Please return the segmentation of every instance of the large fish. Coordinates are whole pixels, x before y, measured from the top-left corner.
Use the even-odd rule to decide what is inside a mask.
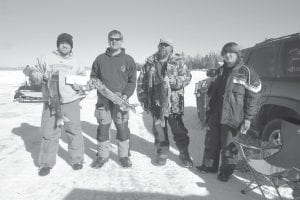
[[[129,109],[135,113],[136,112],[135,107],[139,106],[137,105],[139,104],[131,104],[127,101],[123,99],[119,96],[113,92],[108,89],[102,82],[101,80],[94,78],[93,77],[90,81],[90,85],[91,84],[96,87],[97,90],[105,97],[111,101],[115,104],[119,105],[122,110],[124,110]]]
[[[147,85],[148,95],[149,93],[147,102],[149,103],[151,102],[158,106],[154,109],[160,109],[153,111],[157,114],[155,114],[159,119],[158,123],[159,123],[164,127],[166,126],[165,119],[166,116],[167,118],[169,114],[170,104],[171,90],[168,76],[166,75],[159,81],[155,75],[155,67],[153,66],[149,69],[149,73],[147,75]],[[161,82],[159,83],[157,85],[157,82]]]
[[[62,112],[62,108],[60,100],[59,87],[59,72],[50,72],[48,78],[47,86],[48,86],[50,96],[50,100],[49,103],[53,113],[54,113],[56,120],[56,126],[60,127],[64,125],[64,122],[68,122],[69,120],[68,118],[64,116]]]
[[[165,121],[165,116],[166,118],[169,114],[170,104],[171,90],[168,76],[165,76],[162,81],[161,85],[160,100],[160,116],[161,124],[164,128],[166,124]]]

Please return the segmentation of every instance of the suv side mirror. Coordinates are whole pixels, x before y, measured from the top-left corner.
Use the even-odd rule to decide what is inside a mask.
[[[207,76],[210,77],[214,77],[215,75],[215,73],[216,69],[208,69],[208,71],[206,73]]]

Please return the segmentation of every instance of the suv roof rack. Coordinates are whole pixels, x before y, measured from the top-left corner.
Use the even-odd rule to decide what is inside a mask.
[[[293,37],[299,37],[300,35],[300,33],[295,33],[293,34],[292,34],[276,38],[273,38],[265,39],[265,41],[255,44],[255,46],[258,46],[266,44],[272,42],[284,39],[287,39]]]

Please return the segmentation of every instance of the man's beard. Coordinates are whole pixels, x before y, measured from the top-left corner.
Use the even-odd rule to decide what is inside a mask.
[[[168,51],[163,50],[159,50],[161,51],[158,51],[158,58],[160,59],[164,59],[168,57],[169,55]]]

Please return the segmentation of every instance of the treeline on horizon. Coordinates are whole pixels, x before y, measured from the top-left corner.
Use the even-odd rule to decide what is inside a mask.
[[[202,56],[199,54],[198,54],[195,56],[183,55],[185,54],[183,52],[182,55],[184,56],[185,62],[185,63],[190,70],[191,70],[210,69],[219,67],[223,60],[221,55],[217,53],[213,52],[210,52],[210,53],[204,56]],[[137,63],[137,69],[140,70],[144,64],[145,63]]]
[[[185,59],[185,63],[191,71],[192,70],[209,69],[218,67],[222,61],[222,59],[221,55],[214,52],[210,52],[210,53],[204,56],[202,56],[199,54],[198,54],[195,56],[184,55],[184,53],[182,53]],[[26,64],[24,66],[20,67],[21,66],[15,67],[4,67],[0,66],[0,70],[22,70],[25,68]],[[141,69],[144,64],[145,63],[136,63],[138,72]],[[92,68],[90,67],[85,67],[86,70],[90,70]]]

